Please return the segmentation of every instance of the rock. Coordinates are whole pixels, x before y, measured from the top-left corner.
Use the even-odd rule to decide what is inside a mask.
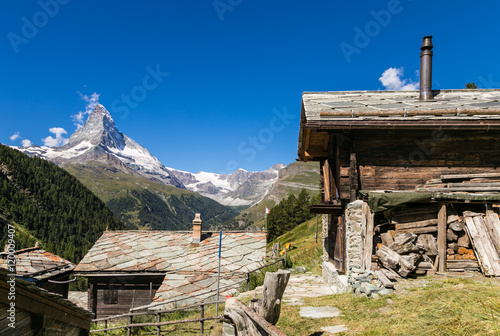
[[[341,312],[338,308],[334,307],[324,306],[326,307],[301,307],[300,310],[300,317],[317,318],[322,318],[335,317],[340,316]]]
[[[322,332],[323,331],[332,334],[336,334],[342,332],[348,331],[348,328],[344,325],[335,325],[337,326],[333,326],[321,327]]]
[[[305,268],[307,267],[300,266],[296,266],[294,269],[299,273],[305,273],[307,269]]]
[[[380,295],[387,295],[392,293],[393,291],[394,290],[387,288],[385,288],[381,290],[377,293]],[[393,303],[392,300],[388,299],[387,302],[389,303]],[[390,301],[392,302],[389,302]]]
[[[368,285],[367,287],[366,285],[365,292],[367,295],[372,295],[370,294],[375,293],[379,291],[379,288],[375,286],[371,285]]]
[[[374,293],[370,296],[374,299],[378,299],[380,296],[376,293]]]

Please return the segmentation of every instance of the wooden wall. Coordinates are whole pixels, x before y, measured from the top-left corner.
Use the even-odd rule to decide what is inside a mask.
[[[439,178],[443,174],[500,173],[500,131],[466,131],[448,130],[444,131],[434,130],[415,131],[403,130],[391,130],[363,131],[357,130],[332,136],[330,147],[338,148],[339,181],[340,199],[351,199],[351,190],[355,182],[357,190],[387,190],[414,191],[418,185],[423,185],[427,180]],[[353,182],[352,154],[355,154],[355,180]],[[333,154],[330,160],[336,160]]]
[[[129,312],[129,308],[137,307],[150,304],[162,282],[165,275],[161,276],[147,276],[126,278],[124,277],[114,279],[110,278],[96,279],[97,283],[97,308],[96,312],[97,318],[125,313]],[[105,296],[108,296],[110,290],[115,291],[117,295],[117,303],[105,303]],[[90,307],[92,300],[89,300]]]

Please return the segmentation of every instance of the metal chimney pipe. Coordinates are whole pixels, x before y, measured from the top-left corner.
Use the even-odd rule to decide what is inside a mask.
[[[422,101],[433,100],[432,89],[432,59],[433,53],[432,49],[433,47],[432,40],[432,36],[425,36],[421,47],[420,60],[420,100]]]

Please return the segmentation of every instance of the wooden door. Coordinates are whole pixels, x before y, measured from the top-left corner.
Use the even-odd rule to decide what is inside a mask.
[[[339,272],[344,273],[345,271],[344,246],[345,242],[344,235],[344,220],[343,216],[333,216],[334,223],[331,225],[332,231],[330,234],[330,257],[334,265]]]

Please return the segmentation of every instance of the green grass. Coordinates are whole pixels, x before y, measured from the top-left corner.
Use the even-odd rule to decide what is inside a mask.
[[[299,225],[287,233],[279,237],[274,241],[268,244],[268,250],[272,249],[273,243],[279,242],[281,251],[284,248],[286,243],[292,243],[292,250],[287,252],[287,256],[290,260],[293,266],[303,266],[309,271],[311,271],[317,274],[321,274],[321,257],[322,253],[321,238],[321,219],[319,216],[318,221],[318,235],[317,244],[315,239],[316,225],[316,217]]]
[[[161,326],[161,335],[172,335],[176,336],[189,335],[200,335],[200,322],[191,322],[187,323]],[[198,309],[192,309],[184,311],[178,311],[162,315],[161,322],[195,319],[200,318],[200,313]],[[216,320],[204,321],[204,335],[221,335],[222,331],[222,324]],[[132,328],[132,335],[137,336],[156,335],[156,327],[145,326],[147,327],[138,327]],[[144,323],[156,323],[158,318],[154,315],[133,317],[133,324]],[[103,336],[119,336],[127,334],[127,328],[122,328],[110,331],[106,334],[103,332],[93,333],[90,335]],[[215,305],[205,306],[204,317],[212,317],[216,315]],[[129,324],[124,320],[108,323],[108,328],[111,327]],[[92,323],[91,330],[101,329],[104,328],[104,323]],[[221,315],[224,311],[224,304],[220,304],[218,314]]]
[[[493,279],[487,279],[479,275],[471,279],[451,279],[441,276],[426,277],[425,287],[420,280],[406,281],[412,290],[397,291],[390,295],[381,297],[377,299],[357,297],[351,294],[344,294],[314,298],[304,300],[306,306],[334,306],[342,310],[342,315],[334,318],[312,319],[302,318],[298,315],[300,307],[287,305],[283,306],[280,320],[277,325],[280,329],[288,335],[312,335],[317,332],[321,332],[320,327],[344,324],[349,330],[338,335],[469,335],[500,335],[500,281]],[[411,282],[417,282],[413,288]]]

